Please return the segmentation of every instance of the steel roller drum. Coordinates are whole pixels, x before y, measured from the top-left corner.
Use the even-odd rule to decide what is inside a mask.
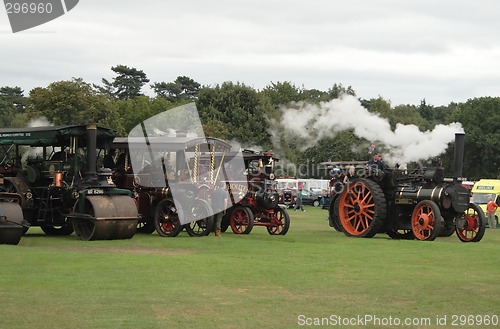
[[[19,204],[15,202],[0,202],[0,244],[8,244],[17,245],[19,242],[24,232],[23,219],[23,215],[22,210]]]
[[[121,195],[101,195],[97,196],[87,196],[85,202],[85,214],[91,217],[73,220],[74,229],[78,238],[82,240],[101,240],[128,239],[132,237],[136,232],[138,220],[138,210],[133,198]]]

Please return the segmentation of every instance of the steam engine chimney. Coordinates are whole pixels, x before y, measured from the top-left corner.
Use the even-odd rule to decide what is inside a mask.
[[[97,144],[97,128],[95,124],[90,124],[86,126],[87,132],[87,164],[88,168],[87,175],[87,179],[97,178],[96,170],[97,150],[96,152]]]
[[[455,136],[454,162],[453,178],[455,182],[459,180],[457,179],[462,177],[463,164],[464,148],[465,133],[456,133]]]

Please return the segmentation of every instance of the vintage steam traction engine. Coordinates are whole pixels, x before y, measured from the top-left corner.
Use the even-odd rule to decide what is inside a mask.
[[[275,162],[279,160],[273,157],[273,154],[269,152],[256,152],[248,150],[243,150],[243,157],[245,164],[247,180],[242,182],[234,181],[227,182],[230,196],[239,194],[242,198],[239,202],[232,201],[233,206],[229,209],[223,219],[221,227],[222,231],[226,231],[229,226],[235,234],[248,234],[254,226],[265,226],[269,234],[274,235],[285,235],[288,231],[290,224],[290,218],[285,208],[279,205],[279,196],[277,190],[277,184],[273,171]]]
[[[140,216],[138,227],[138,231],[144,233],[151,233],[155,231],[162,237],[175,237],[185,228],[189,236],[204,236],[210,234],[213,223],[213,217],[209,197],[210,192],[223,168],[223,157],[231,149],[231,145],[217,138],[203,137],[190,137],[180,134],[179,136],[167,138],[149,137],[146,150],[139,147],[143,139],[120,137],[115,139],[112,147],[118,151],[116,165],[114,169],[113,179],[117,186],[128,189],[135,193]],[[175,203],[172,191],[173,183],[185,193]],[[187,224],[181,225],[179,217],[188,213],[193,220]],[[144,168],[139,172],[134,173],[131,167],[132,163],[144,164]],[[157,165],[148,163],[152,158]]]
[[[113,130],[93,125],[72,125],[70,126],[60,126],[0,129],[0,144],[2,155],[0,170],[5,177],[5,188],[7,192],[19,195],[19,200],[24,218],[31,226],[39,226],[47,235],[70,235],[74,231],[80,240],[118,239],[130,238],[135,234],[138,218],[137,208],[130,191],[116,188],[110,180],[111,172],[104,170],[97,171],[97,149],[109,148],[115,135]],[[27,227],[22,231],[26,232]]]
[[[426,168],[420,168],[410,173],[397,169],[366,167],[362,172],[358,170],[357,177],[344,185],[337,185],[336,191],[330,204],[329,213],[329,225],[349,236],[370,238],[376,234],[384,232],[393,238],[427,240],[433,240],[439,236],[450,236],[454,231],[462,242],[477,242],[481,240],[485,231],[485,219],[484,214],[478,206],[471,202],[468,190],[462,186],[458,180],[462,174],[462,170],[465,134],[456,134],[453,181],[447,183],[444,178],[444,170],[437,162]]]

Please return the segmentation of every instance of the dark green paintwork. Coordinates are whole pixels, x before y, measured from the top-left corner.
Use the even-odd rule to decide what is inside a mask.
[[[0,145],[25,145],[37,147],[40,146],[69,146],[70,142],[70,137],[78,137],[78,143],[79,147],[85,147],[87,130],[86,125],[70,125],[66,126],[51,126],[43,127],[21,128],[0,128]],[[116,135],[115,131],[111,129],[97,126],[97,148],[110,148],[113,140]]]

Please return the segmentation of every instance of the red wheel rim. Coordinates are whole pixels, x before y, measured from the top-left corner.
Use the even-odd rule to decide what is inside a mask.
[[[471,209],[467,210],[469,211],[465,215],[466,224],[464,228],[459,228],[457,227],[456,231],[457,233],[463,241],[471,241],[475,238],[478,233],[479,229],[479,225],[478,216],[477,212],[473,210],[473,214],[470,214]]]
[[[415,209],[412,216],[412,229],[414,234],[417,239],[422,240],[427,240],[435,229],[436,227],[436,221],[435,214],[430,204],[422,204]]]
[[[241,233],[242,233],[246,230],[248,226],[249,218],[247,212],[242,208],[238,209],[235,209],[232,214],[231,217],[231,226],[234,232]]]
[[[276,226],[268,227],[269,233],[273,234],[278,235],[283,231],[285,224],[286,226],[285,220],[285,216],[283,212],[281,211],[276,211],[273,218],[273,223]]]
[[[348,234],[355,236],[361,235],[368,230],[375,217],[375,199],[369,187],[361,183],[357,183],[349,187],[349,188],[340,199],[339,210],[339,216],[343,227]]]
[[[172,202],[167,202],[160,207],[162,207],[159,214],[159,227],[162,232],[166,235],[170,235],[181,225],[180,223],[179,216],[175,207]]]
[[[173,231],[173,227],[172,223],[162,223],[161,226],[163,231],[167,233],[171,232]]]

